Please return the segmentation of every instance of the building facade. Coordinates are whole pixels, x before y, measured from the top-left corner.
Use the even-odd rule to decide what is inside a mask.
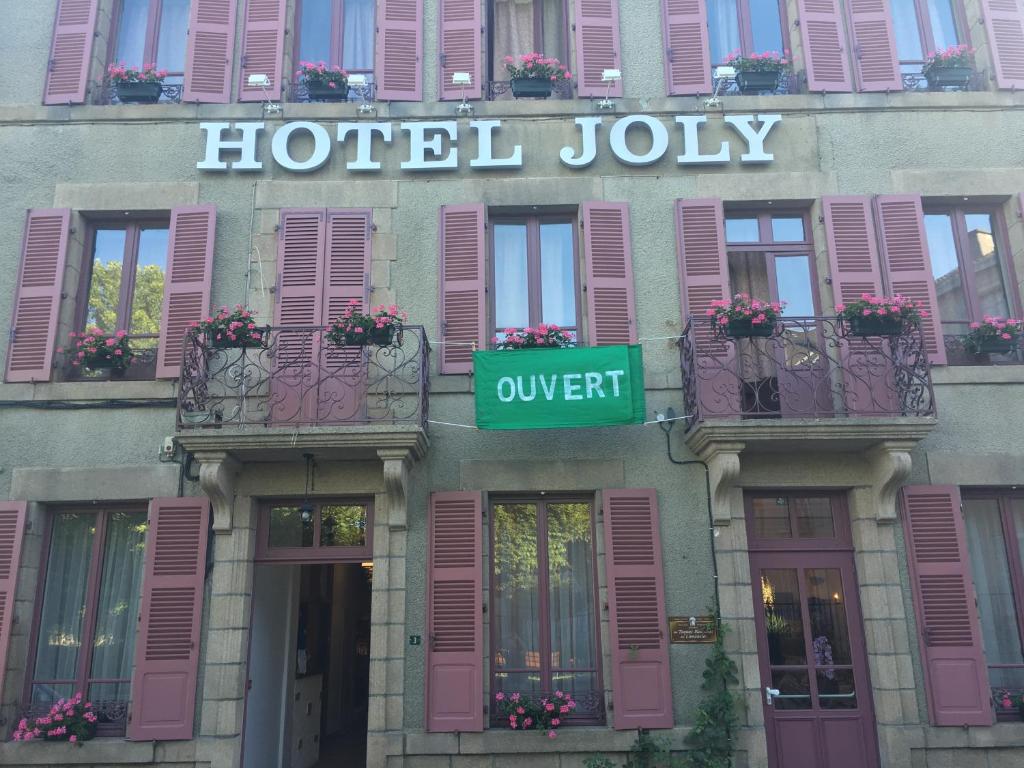
[[[468,0],[57,0],[8,6],[0,96],[0,214],[4,379],[0,389],[0,763],[11,765],[293,766],[574,766],[599,753],[620,761],[645,729],[682,751],[700,703],[706,643],[690,642],[689,621],[719,611],[739,674],[736,765],[763,768],[819,768],[1023,765],[1024,695],[1024,360],[1013,344],[975,347],[971,324],[1021,317],[1024,227],[1024,9],[1019,0],[925,2]],[[564,327],[585,347],[641,347],[644,424],[502,431],[477,428],[474,353],[539,324]],[[8,739],[20,722],[79,692],[96,704],[96,738],[77,745]],[[862,336],[836,312],[863,296],[909,296],[926,311],[921,322]],[[707,311],[739,292],[786,305],[768,337],[750,338],[716,329]],[[397,337],[332,347],[324,328],[347,310],[383,305],[409,314]],[[499,695],[549,696],[560,689],[577,702],[555,734],[510,728]],[[504,58],[539,50],[566,63],[549,98],[512,98]],[[235,304],[252,311],[253,344],[239,348],[191,326]],[[619,396],[617,370],[563,380],[567,400]],[[974,49],[967,72],[925,71],[933,50],[964,44]],[[132,361],[103,365],[79,355],[95,327]],[[302,62],[349,71],[347,99],[321,87]],[[775,51],[786,66],[758,85],[745,76],[752,55]],[[154,63],[157,87],[118,87],[116,69]],[[510,397],[530,403],[550,385],[536,382],[509,379]]]

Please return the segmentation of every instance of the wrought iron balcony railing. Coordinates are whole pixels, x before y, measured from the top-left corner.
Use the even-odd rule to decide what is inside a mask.
[[[929,363],[921,329],[910,329],[897,336],[873,337],[851,337],[845,324],[834,317],[787,317],[780,321],[769,338],[728,338],[708,317],[691,317],[679,343],[683,380],[684,400],[689,426],[704,420],[724,418],[759,419],[904,416],[930,416],[936,413]]]
[[[316,426],[373,424],[425,424],[427,416],[429,363],[429,344],[422,326],[404,326],[387,346],[334,347],[324,340],[325,328],[320,326],[267,327],[263,347],[237,348],[212,348],[203,336],[192,330],[186,337],[177,412],[178,428],[269,426]]]
[[[118,96],[117,85],[106,78],[103,82],[95,83],[93,100],[96,105],[114,105],[123,103]],[[183,84],[161,84],[159,103],[180,103],[182,98]],[[148,102],[141,102],[144,107]]]

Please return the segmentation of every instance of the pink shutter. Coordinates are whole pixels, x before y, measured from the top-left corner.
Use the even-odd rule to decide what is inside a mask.
[[[186,102],[224,103],[230,102],[230,84],[232,71],[235,36],[235,0],[191,0],[184,83],[182,100]]]
[[[422,101],[422,72],[423,50],[422,30],[423,22],[423,0],[378,0],[378,13],[375,61],[376,96],[379,100]]]
[[[481,4],[476,0],[441,0],[440,17],[440,46],[439,91],[441,100],[461,99],[464,87],[451,84],[453,72],[469,72],[473,83],[465,89],[466,99],[481,99],[483,91],[482,40]],[[518,52],[508,52],[509,56]]]
[[[672,728],[673,715],[657,492],[653,489],[610,489],[602,492],[613,679],[612,683],[614,726],[618,731],[640,728]]]
[[[710,57],[707,24],[706,6],[704,0],[662,0],[663,25],[666,49],[665,66],[668,95],[690,95],[709,94],[712,90]]]
[[[980,0],[982,14],[990,46],[990,53],[994,68],[994,78],[998,88],[1024,90],[1024,4],[1019,0]]]
[[[281,220],[278,236],[278,272],[274,324],[276,328],[276,353],[272,378],[271,421],[277,424],[312,421],[316,412],[317,402],[314,361],[320,359],[319,336],[311,329],[324,323],[324,255],[326,239],[326,211],[322,209],[287,209],[281,211]]]
[[[22,248],[21,260],[10,335],[5,380],[11,382],[50,381],[68,242],[70,215],[70,209],[32,209],[27,212]]]
[[[875,198],[875,207],[891,292],[909,297],[922,304],[929,315],[922,322],[925,339],[925,347],[932,363],[942,365],[947,362],[938,304],[925,233],[921,198],[917,195],[882,195]]]
[[[851,84],[846,49],[846,39],[838,0],[798,0],[799,23],[804,54],[808,88],[812,92],[847,92],[851,90]]]
[[[280,100],[282,93],[283,50],[285,29],[286,0],[247,0],[245,8],[239,87],[239,101],[264,101],[267,97]],[[266,91],[261,87],[249,87],[247,78],[252,74],[267,74],[271,82]]]
[[[624,203],[587,202],[582,205],[581,213],[583,222],[584,254],[586,274],[586,297],[589,320],[590,343],[594,346],[637,343],[637,329],[633,272],[632,268],[629,205]]]
[[[145,570],[133,675],[131,711],[126,737],[132,740],[149,741],[192,739],[193,727],[210,513],[210,502],[204,497],[186,498],[156,498],[150,501],[148,530],[146,536]]]
[[[172,209],[169,237],[167,269],[156,372],[157,378],[177,378],[180,374],[185,336],[192,323],[201,320],[210,309],[210,291],[216,220],[216,205],[206,204]]]
[[[853,49],[857,75],[858,90],[864,92],[902,90],[902,78],[896,48],[888,0],[849,0],[848,8],[850,19],[851,36],[854,42]]]
[[[6,662],[14,619],[17,579],[27,515],[27,503],[23,501],[0,501],[0,690],[3,690]]]
[[[442,342],[440,368],[441,374],[472,373],[473,343],[480,349],[486,348],[485,283],[485,210],[482,204],[442,206],[440,215],[441,291],[440,317]]]
[[[724,212],[721,199],[706,199],[678,200],[676,204],[677,260],[682,297],[683,327],[693,317],[695,321],[695,361],[697,368],[697,396],[703,416],[731,416],[740,412],[739,377],[733,372],[734,346],[715,336],[705,316],[713,301],[727,299],[730,295],[724,228]]]
[[[353,299],[359,302],[359,309],[365,311],[369,302],[372,212],[365,210],[327,210],[325,264],[323,280],[322,316],[318,322],[324,326],[337,318]],[[330,345],[320,344],[320,364],[324,373],[320,378],[317,397],[317,422],[333,422],[365,419],[367,380],[367,368],[363,364],[364,348],[339,349]]]
[[[482,607],[482,501],[480,492],[438,492],[430,494],[427,590],[426,729],[432,732],[478,732],[483,730],[483,635],[484,621]]]
[[[48,105],[55,104],[84,103],[85,99],[97,18],[98,0],[58,0],[57,9],[44,93],[43,103]]]
[[[968,554],[959,490],[956,486],[917,485],[903,487],[903,521],[907,545],[908,565],[920,636],[924,680],[932,724],[942,726],[991,725],[994,720]]]
[[[575,6],[576,78],[579,95],[584,97],[603,96],[609,92],[607,84],[602,82],[603,69],[621,69],[619,14],[618,0],[577,0]],[[623,96],[622,80],[613,83],[610,92],[611,96]]]

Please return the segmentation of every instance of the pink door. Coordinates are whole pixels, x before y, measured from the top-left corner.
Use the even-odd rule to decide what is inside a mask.
[[[747,500],[751,574],[769,760],[771,768],[877,768],[879,764],[877,740],[852,548],[849,542],[849,527],[841,497],[833,494],[790,494],[749,496]]]

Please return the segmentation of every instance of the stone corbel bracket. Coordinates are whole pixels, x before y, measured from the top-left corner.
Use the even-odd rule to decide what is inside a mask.
[[[213,531],[224,532],[230,531],[232,527],[232,513],[236,489],[236,483],[241,464],[226,451],[197,451],[193,455],[200,464],[199,479],[200,486],[205,495],[211,500],[213,509]]]
[[[399,449],[380,449],[376,452],[383,463],[383,478],[387,498],[386,503],[385,518],[390,530],[397,531],[407,529],[407,493],[409,469],[411,462],[411,453],[410,449]]]
[[[740,474],[740,455],[746,444],[739,442],[711,443],[699,456],[708,466],[711,491],[712,518],[714,525],[730,525],[734,511],[741,517],[743,514],[742,500],[738,497],[739,490],[737,485]]]
[[[897,521],[897,495],[900,488],[910,475],[912,466],[911,451],[916,442],[904,441],[885,441],[869,449],[866,454],[870,466],[877,522],[891,524]]]

